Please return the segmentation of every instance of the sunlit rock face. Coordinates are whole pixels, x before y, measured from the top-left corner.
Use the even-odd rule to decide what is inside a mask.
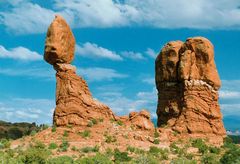
[[[56,92],[56,107],[54,113],[53,119],[53,123],[57,126],[76,125],[87,125],[92,118],[105,118],[109,119],[114,118],[114,114],[112,112],[109,107],[99,102],[93,98],[90,92],[87,84],[85,80],[81,77],[76,74],[76,67],[70,64],[74,60],[75,40],[73,34],[70,28],[67,24],[65,20],[60,16],[56,16],[55,18],[49,27],[48,32],[46,38],[44,58],[48,63],[52,64],[56,72],[56,79],[57,83]]]
[[[166,125],[170,127],[174,130],[180,133],[199,134],[205,134],[203,135],[213,134],[221,136],[225,136],[226,132],[223,125],[221,112],[218,100],[218,91],[221,85],[221,83],[214,60],[214,47],[208,39],[201,37],[196,37],[194,38],[188,38],[185,43],[178,41],[169,42],[165,45],[156,59],[155,64],[155,71],[156,85],[158,92],[158,104],[157,108],[158,122],[158,126]]]

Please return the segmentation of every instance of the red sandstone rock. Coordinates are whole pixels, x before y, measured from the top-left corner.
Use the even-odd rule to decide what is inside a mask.
[[[214,61],[214,53],[213,46],[210,41],[205,38],[199,37],[194,38],[190,38],[184,43],[179,41],[166,44],[156,59],[156,83],[158,91],[158,105],[157,109],[158,121],[158,126],[166,124],[182,134],[186,133],[195,134],[204,134],[202,135],[214,134],[220,136],[225,136],[226,132],[223,125],[222,116],[218,102],[218,89],[220,88],[221,84]]]
[[[57,81],[56,98],[56,108],[54,114],[54,123],[58,126],[62,126],[70,124],[75,125],[87,125],[91,119],[95,118],[95,119],[99,118],[108,119],[114,118],[114,115],[110,109],[110,108],[94,99],[93,99],[86,82],[81,77],[76,74],[76,68],[69,64],[56,64],[54,68],[57,70],[56,77]]]
[[[139,112],[131,112],[129,115],[129,119],[127,121],[131,123],[131,124],[136,126],[138,128],[145,130],[150,130],[154,129],[154,126],[150,118],[150,113],[148,111],[144,110],[143,110]]]
[[[47,62],[53,65],[57,63],[71,63],[74,58],[75,44],[75,39],[72,32],[70,28],[66,22],[61,16],[57,15],[56,16],[54,20],[51,24],[48,29],[45,45],[45,49],[44,58]]]

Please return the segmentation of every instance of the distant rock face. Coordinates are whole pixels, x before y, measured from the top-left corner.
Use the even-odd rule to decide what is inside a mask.
[[[205,38],[199,37],[187,39],[185,43],[178,41],[169,42],[165,45],[156,59],[155,63],[156,79],[156,84],[158,92],[158,104],[157,108],[158,122],[158,126],[165,125],[172,127],[172,129],[180,133],[201,134],[215,134],[224,136],[226,132],[223,125],[222,116],[218,102],[218,89],[220,88],[221,84],[214,60],[214,53],[213,46],[210,41]]]
[[[54,112],[53,123],[58,126],[75,125],[87,125],[91,119],[95,118],[106,118],[110,119],[115,117],[110,108],[94,99],[93,98],[88,88],[87,84],[81,77],[76,74],[76,68],[70,64],[74,57],[75,40],[71,31],[69,27],[63,18],[57,15],[54,21],[53,21],[48,30],[46,41],[45,51],[44,58],[47,62],[53,65],[56,72],[56,79],[57,83],[56,92],[56,108]]]
[[[75,44],[75,39],[72,32],[70,28],[66,22],[61,16],[57,15],[53,21],[48,29],[45,45],[45,49],[44,58],[47,62],[53,65],[57,63],[70,63],[72,62],[74,58]]]

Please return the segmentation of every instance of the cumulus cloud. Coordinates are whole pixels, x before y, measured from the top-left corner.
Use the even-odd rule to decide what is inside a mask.
[[[24,47],[19,47],[13,48],[9,50],[7,50],[4,46],[0,45],[0,58],[9,58],[17,60],[30,61],[42,60],[43,56],[34,51],[32,51]]]
[[[88,81],[92,82],[93,81],[102,81],[102,80],[106,81],[116,79],[116,78],[119,79],[128,77],[128,75],[126,74],[118,73],[116,70],[108,68],[94,67],[90,68],[79,68],[78,70],[78,74],[85,77]]]
[[[23,34],[28,33],[38,33],[45,32],[47,27],[53,18],[55,13],[58,13],[64,16],[73,28],[91,27],[104,28],[130,26],[140,26],[160,28],[184,28],[207,29],[239,29],[240,25],[240,17],[239,0],[234,0],[230,1],[226,0],[211,1],[205,0],[193,0],[190,4],[188,0],[169,1],[163,0],[144,0],[146,1],[132,0],[119,1],[111,0],[96,0],[92,1],[86,0],[67,0],[57,1],[57,0],[49,2],[53,6],[51,9],[42,7],[38,4],[29,2],[19,3],[22,0],[14,0],[9,10],[0,13],[0,24],[4,25],[12,32]],[[220,17],[222,21],[218,21]]]
[[[222,90],[218,92],[220,93],[219,94],[220,98],[225,99],[240,99],[240,92],[236,91],[228,91]]]
[[[104,58],[112,60],[119,61],[123,60],[121,56],[112,51],[97,45],[98,44],[92,43],[87,42],[81,45],[77,45],[76,48],[76,53],[81,56],[92,58]]]

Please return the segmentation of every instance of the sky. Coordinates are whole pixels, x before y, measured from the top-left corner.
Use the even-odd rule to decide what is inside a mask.
[[[240,0],[191,0],[146,0],[142,1],[136,0],[46,0],[0,0],[0,120],[15,122],[31,122],[52,124],[52,116],[55,106],[55,92],[56,84],[54,68],[43,60],[44,45],[47,29],[56,14],[62,15],[71,27],[75,36],[76,42],[75,60],[72,64],[76,66],[78,74],[86,80],[94,97],[108,105],[117,115],[125,115],[132,111],[138,111],[142,109],[150,110],[152,118],[156,118],[157,92],[155,88],[154,73],[155,58],[165,44],[170,41],[175,40],[185,41],[188,37],[201,36],[208,38],[213,44],[215,48],[215,60],[222,83],[219,100],[224,119],[224,124],[227,130],[240,130],[240,68],[239,64],[240,58]]]

